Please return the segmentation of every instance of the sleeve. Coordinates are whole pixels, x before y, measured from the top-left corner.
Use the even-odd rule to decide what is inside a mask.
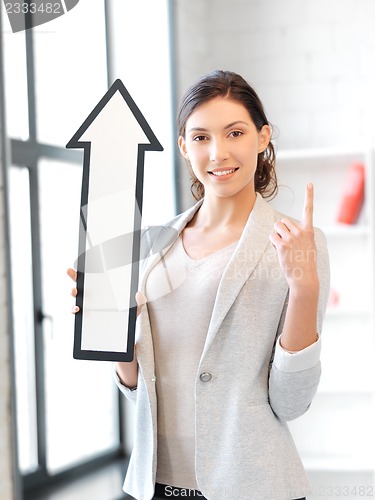
[[[327,246],[325,236],[321,230],[315,228],[315,235],[317,250],[317,264],[320,287],[318,308],[317,327],[318,339],[315,343],[296,353],[289,353],[280,347],[279,338],[283,325],[288,301],[286,301],[279,326],[272,359],[269,380],[269,394],[271,407],[280,420],[287,421],[295,419],[305,413],[310,406],[319,384],[321,372],[320,354],[321,350],[321,336],[324,317],[328,300],[330,282],[329,261]]]
[[[116,384],[120,391],[124,394],[126,398],[134,403],[136,402],[137,396],[137,388],[131,389],[123,385],[116,371],[116,365],[117,364],[113,363],[113,376]]]

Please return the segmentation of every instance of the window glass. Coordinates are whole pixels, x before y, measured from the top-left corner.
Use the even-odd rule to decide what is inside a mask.
[[[34,39],[35,67],[37,133],[39,142],[64,146],[69,140],[107,90],[106,65],[105,25],[104,4],[103,0],[81,2],[73,9],[66,14],[44,25],[33,28]]]
[[[30,472],[38,467],[37,443],[36,408],[35,375],[35,357],[34,334],[31,244],[29,174],[27,168],[11,167],[9,171],[9,192],[11,260],[14,338],[15,348],[16,390],[18,443],[19,466],[22,472]]]
[[[42,274],[42,288],[45,319],[44,323],[45,341],[45,382],[46,402],[47,466],[50,472],[56,472],[97,454],[117,448],[119,440],[118,427],[118,403],[117,390],[112,378],[112,363],[74,360],[73,353],[74,319],[71,310],[74,300],[69,293],[74,284],[66,275],[66,268],[73,267],[78,251],[78,239],[82,167],[43,159],[39,165]]]
[[[52,474],[117,448],[119,443],[118,392],[112,380],[112,363],[74,360],[72,356],[73,348],[74,318],[70,311],[74,300],[68,295],[73,284],[66,275],[66,267],[73,266],[77,256],[82,166],[43,159],[38,163],[39,193],[29,192],[28,169],[13,167],[11,175],[11,216],[14,277],[14,298],[15,312],[18,422],[18,435],[21,472],[30,472],[38,467],[34,327],[32,278],[30,196],[39,196],[42,276],[45,390],[46,451],[48,472]],[[113,77],[122,79],[165,149],[163,153],[145,152],[144,224],[158,224],[174,216],[173,138],[168,15],[168,1],[137,3],[112,0],[108,3],[112,9],[111,28]],[[33,29],[35,68],[27,77],[33,77],[36,91],[35,115],[38,142],[62,146],[67,143],[107,90],[107,79],[104,0],[78,3],[76,7],[61,17]],[[11,138],[29,139],[25,42],[25,32],[12,34],[7,17],[3,16],[3,36],[6,50],[5,67],[8,134]],[[39,223],[35,213],[32,221]],[[144,17],[145,7],[149,14]]]
[[[29,136],[28,115],[26,57],[25,32],[13,33],[11,29],[7,15],[4,12],[2,16],[2,38],[4,45],[3,49],[5,94],[7,133],[14,138],[23,140],[27,140]]]
[[[143,225],[149,225],[165,223],[175,215],[174,159],[175,127],[174,111],[172,106],[171,66],[168,0],[144,0],[140,2],[125,2],[121,0],[112,0],[110,4],[111,38],[114,42],[111,60],[115,78],[120,78],[140,109],[158,139],[164,148],[163,152],[146,152],[145,159],[143,213]]]

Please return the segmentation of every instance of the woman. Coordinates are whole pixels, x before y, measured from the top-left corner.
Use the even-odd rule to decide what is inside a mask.
[[[232,72],[215,71],[201,78],[185,95],[178,116],[179,148],[191,171],[196,205],[169,223],[176,236],[159,254],[151,251],[144,263],[137,300],[143,307],[137,320],[136,357],[132,363],[116,363],[116,381],[121,391],[136,404],[135,443],[124,487],[125,491],[140,500],[185,496],[210,499],[290,500],[303,498],[311,489],[286,423],[306,412],[316,392],[320,375],[320,335],[329,287],[327,249],[322,231],[313,228],[313,186],[307,185],[301,222],[294,221],[274,211],[264,199],[277,190],[270,126],[258,96],[243,78]]]

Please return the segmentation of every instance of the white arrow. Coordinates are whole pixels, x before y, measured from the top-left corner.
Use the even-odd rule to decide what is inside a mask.
[[[144,156],[146,150],[163,151],[162,147],[135,103],[121,81],[117,79],[69,142],[66,148],[84,148],[84,161],[82,187],[77,287],[78,291],[77,301],[80,311],[75,318],[74,357],[78,359],[92,359],[118,361],[129,361],[133,359],[136,313],[135,295],[138,285],[141,217],[142,211]]]

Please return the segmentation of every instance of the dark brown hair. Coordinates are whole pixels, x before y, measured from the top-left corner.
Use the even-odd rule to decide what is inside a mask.
[[[235,73],[227,71],[217,70],[203,76],[194,84],[190,88],[186,93],[182,101],[177,117],[177,129],[180,136],[185,137],[186,127],[186,123],[189,117],[197,107],[216,97],[229,97],[243,104],[247,110],[258,132],[261,130],[264,125],[270,125],[266,117],[262,103],[253,88],[239,75]],[[277,193],[277,179],[275,169],[275,153],[273,144],[270,142],[265,151],[258,154],[257,166],[254,179],[255,185],[255,191],[259,192],[264,197],[271,197]],[[197,179],[189,164],[189,170],[192,177],[191,191],[195,199],[198,200],[204,196],[204,187],[201,182]]]

